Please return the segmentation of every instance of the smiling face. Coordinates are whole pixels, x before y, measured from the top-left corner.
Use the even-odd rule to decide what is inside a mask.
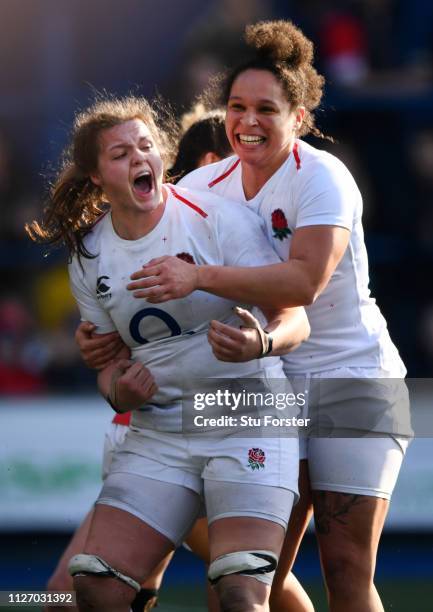
[[[282,86],[276,77],[270,71],[257,69],[248,69],[239,74],[234,81],[230,91],[227,107],[226,118],[226,130],[229,141],[234,151],[239,157],[243,164],[260,171],[268,178],[276,171],[287,158],[291,151],[296,137],[296,131],[300,126],[305,112],[303,108],[292,110]]]
[[[91,175],[91,180],[102,189],[110,204],[114,215],[118,216],[153,212],[163,200],[162,190],[163,165],[160,153],[156,145],[149,129],[141,119],[132,119],[113,127],[102,130],[98,136],[99,150],[97,171]]]

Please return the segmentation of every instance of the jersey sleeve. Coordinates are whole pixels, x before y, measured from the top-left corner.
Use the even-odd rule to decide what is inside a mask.
[[[82,321],[89,321],[97,326],[96,333],[106,333],[117,330],[110,316],[101,306],[95,296],[90,290],[86,284],[84,271],[81,267],[76,256],[75,256],[68,268],[69,272],[71,290],[79,308]]]
[[[307,174],[305,179],[300,181],[298,188],[297,205],[296,228],[317,225],[331,225],[343,227],[351,231],[353,226],[356,212],[361,202],[361,195],[353,178],[343,164],[334,162],[318,164]]]
[[[198,168],[185,175],[177,184],[177,186],[202,191],[207,191],[210,185],[215,179],[219,179],[224,176],[227,172],[230,173],[230,171],[237,159],[234,155],[214,163],[208,164]]]
[[[218,232],[221,256],[225,266],[261,266],[282,262],[272,247],[265,233],[265,225],[263,220],[255,213],[249,210],[246,206],[233,202],[226,202],[219,209]]]
[[[177,186],[186,188],[191,189],[196,189],[202,191],[208,189],[208,184],[211,180],[208,167],[204,166],[190,172],[183,177],[178,181]]]

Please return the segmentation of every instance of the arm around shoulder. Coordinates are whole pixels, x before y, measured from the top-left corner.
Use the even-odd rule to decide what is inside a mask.
[[[280,308],[311,305],[327,285],[331,276],[346,250],[350,237],[350,231],[345,228],[332,226],[309,226],[296,229],[293,238],[289,258],[286,262],[257,267],[198,266],[196,278],[196,288],[240,302],[255,304],[261,307],[276,307]]]

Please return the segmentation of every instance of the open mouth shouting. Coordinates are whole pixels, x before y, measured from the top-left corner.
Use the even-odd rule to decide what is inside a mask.
[[[153,177],[150,171],[146,170],[135,177],[133,184],[133,189],[136,194],[140,197],[146,197],[152,192],[153,188]]]

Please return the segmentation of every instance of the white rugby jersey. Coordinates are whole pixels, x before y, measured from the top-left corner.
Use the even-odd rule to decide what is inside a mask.
[[[261,189],[253,199],[246,200],[242,184],[240,159],[234,156],[194,171],[180,181],[180,185],[198,189],[206,189],[242,203],[265,219],[268,238],[283,261],[288,259],[292,235],[297,228],[316,225],[333,225],[347,228],[351,233],[349,245],[325,289],[313,304],[306,308],[311,327],[310,337],[295,351],[283,357],[286,371],[294,373],[323,371],[341,366],[377,367],[391,371],[394,376],[404,376],[405,368],[388,334],[386,323],[369,291],[368,261],[362,226],[362,197],[353,178],[342,162],[329,153],[317,149],[297,139],[293,152]]]
[[[125,344],[130,347],[133,359],[141,361],[151,370],[159,390],[145,408],[133,412],[131,425],[170,431],[179,431],[182,400],[188,401],[188,397],[182,397],[182,382],[190,379],[219,378],[243,378],[284,377],[281,359],[274,357],[237,364],[217,361],[207,340],[208,323],[212,318],[238,327],[241,320],[231,311],[235,303],[197,290],[185,298],[155,305],[134,297],[126,288],[130,275],[154,258],[171,254],[193,264],[208,264],[238,266],[264,265],[279,262],[262,229],[263,223],[258,217],[237,203],[228,202],[214,194],[192,191],[177,187],[169,189],[164,213],[156,227],[144,237],[134,241],[121,239],[114,231],[110,212],[102,217],[85,238],[85,247],[96,256],[93,260],[81,257],[82,268],[76,255],[69,267],[71,287],[80,309],[82,320],[92,321],[100,334],[118,330]]]

